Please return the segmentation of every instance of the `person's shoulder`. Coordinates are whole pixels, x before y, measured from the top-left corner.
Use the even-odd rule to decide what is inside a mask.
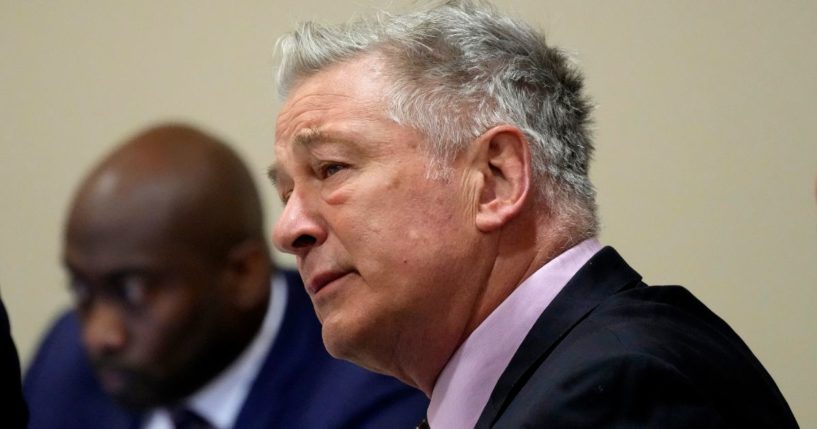
[[[520,395],[542,399],[540,392],[559,391],[561,395],[545,398],[541,408],[564,414],[567,403],[577,404],[586,418],[612,413],[622,419],[647,417],[659,427],[692,427],[714,422],[747,423],[753,422],[760,427],[794,427],[791,411],[771,378],[743,341],[726,323],[686,289],[679,286],[641,286],[623,290],[603,301],[585,318],[577,322],[547,356],[534,368]],[[685,408],[689,408],[687,426],[667,423],[663,420]],[[586,424],[579,420],[575,423],[580,426]]]
[[[112,428],[127,427],[134,417],[117,406],[104,392],[93,374],[93,370],[82,345],[79,319],[74,311],[68,310],[59,315],[45,335],[24,377],[23,384],[24,395],[30,410],[29,428],[33,429],[59,427],[68,428],[107,427]]]
[[[716,352],[751,354],[743,341],[727,323],[684,287],[675,285],[667,286],[643,286],[623,290],[603,302],[589,315],[585,321],[577,326],[575,334],[580,337],[584,335],[613,335],[620,349],[662,355],[669,359],[678,356],[677,352],[667,353],[668,349],[680,348],[685,351],[698,350],[698,354],[711,348]]]
[[[80,338],[81,333],[79,321],[75,311],[67,310],[58,316],[45,334],[26,373],[26,384],[33,383],[32,379],[38,377],[40,373],[45,372],[49,373],[58,370],[71,370],[78,369],[77,362],[85,361],[85,355]]]
[[[555,360],[563,355],[568,359],[577,359],[576,363],[587,359],[577,357],[587,350],[594,350],[608,359],[620,362],[638,360],[663,365],[683,373],[687,378],[703,383],[713,383],[736,371],[748,371],[759,376],[768,377],[762,367],[748,347],[732,328],[684,287],[678,286],[643,286],[622,290],[601,303],[583,320],[577,323],[554,350],[552,356]]]

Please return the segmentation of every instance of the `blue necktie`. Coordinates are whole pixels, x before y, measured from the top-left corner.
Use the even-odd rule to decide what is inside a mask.
[[[197,413],[185,407],[180,407],[171,411],[171,416],[175,429],[214,429],[212,425],[205,419]]]

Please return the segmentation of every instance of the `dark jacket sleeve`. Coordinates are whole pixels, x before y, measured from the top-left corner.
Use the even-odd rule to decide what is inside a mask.
[[[1,401],[4,418],[4,427],[15,428],[26,428],[28,413],[26,405],[22,395],[20,366],[16,349],[11,336],[9,320],[4,305],[0,299],[0,371],[2,375],[0,379]]]

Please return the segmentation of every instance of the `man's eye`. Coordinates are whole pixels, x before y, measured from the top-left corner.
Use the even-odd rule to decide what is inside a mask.
[[[328,163],[321,166],[319,170],[319,174],[320,178],[324,179],[330,177],[346,168],[346,165],[338,163]]]
[[[133,275],[126,275],[118,281],[117,294],[119,297],[126,305],[136,307],[145,303],[147,296],[148,281],[143,276]]]
[[[283,204],[286,205],[289,199],[292,192],[291,191],[288,191],[280,193],[280,199]]]

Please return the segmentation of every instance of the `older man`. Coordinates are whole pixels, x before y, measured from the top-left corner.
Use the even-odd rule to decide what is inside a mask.
[[[377,428],[408,426],[421,417],[428,401],[421,393],[394,380],[331,358],[320,343],[320,329],[300,280],[292,273],[273,274],[263,228],[261,204],[249,171],[231,149],[215,138],[188,126],[165,125],[141,133],[109,154],[83,182],[72,203],[65,231],[64,259],[77,309],[61,319],[47,337],[25,378],[25,392],[31,408],[31,428],[123,429],[198,428]]]
[[[547,45],[542,36],[523,23],[503,16],[484,3],[451,1],[428,10],[328,27],[308,23],[282,39],[279,85],[286,100],[279,117],[271,177],[286,207],[273,232],[276,246],[297,256],[298,266],[323,328],[323,339],[331,354],[394,376],[424,391],[432,399],[428,414],[431,428],[769,427],[797,427],[790,409],[767,372],[732,330],[682,287],[648,287],[613,249],[599,245],[593,188],[587,176],[592,144],[588,130],[590,105],[582,91],[582,78],[560,51]]]

